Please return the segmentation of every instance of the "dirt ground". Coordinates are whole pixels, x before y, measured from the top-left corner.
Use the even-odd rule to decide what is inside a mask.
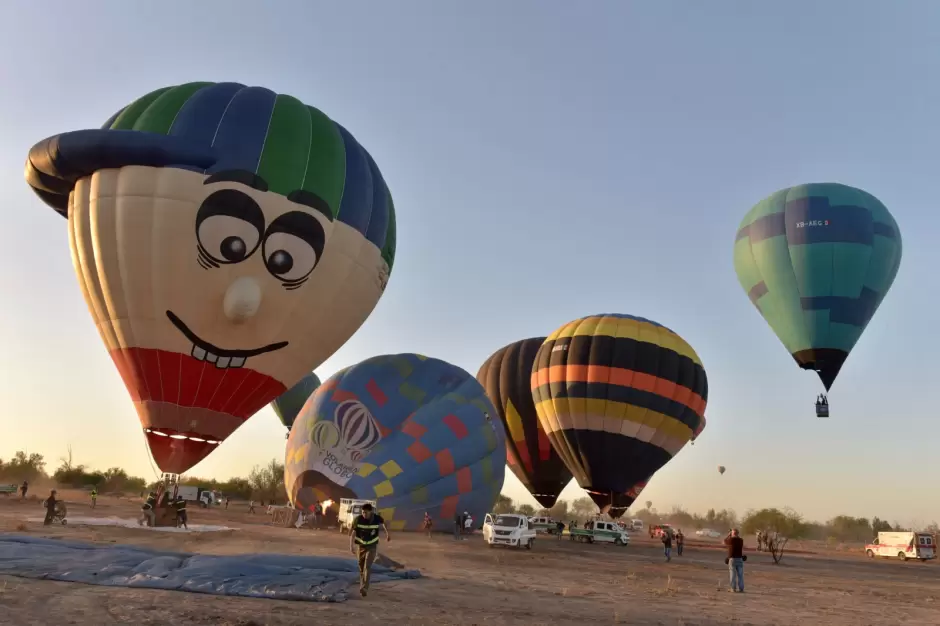
[[[685,555],[665,564],[659,545],[638,534],[627,549],[606,545],[584,545],[550,538],[540,539],[532,551],[486,547],[479,534],[459,543],[443,533],[430,539],[420,535],[399,533],[380,549],[394,560],[424,573],[424,579],[376,584],[367,599],[354,594],[348,602],[333,604],[222,597],[179,592],[112,588],[0,576],[0,623],[18,625],[76,624],[295,625],[318,623],[499,625],[508,624],[754,625],[788,624],[837,626],[841,625],[940,624],[940,571],[937,563],[867,560],[858,549],[841,552],[804,544],[800,554],[787,554],[780,566],[773,565],[769,555],[748,551],[745,594],[727,593],[728,575],[719,546],[700,541],[686,547]],[[231,526],[231,531],[181,534],[139,529],[81,526],[47,527],[24,520],[42,516],[39,502],[0,497],[0,531],[87,541],[144,545],[166,549],[214,554],[271,553],[322,555],[345,555],[349,541],[337,532],[272,527],[263,513],[249,515],[244,504],[232,503],[230,510],[190,510],[190,523]],[[102,496],[94,513],[88,507],[86,495],[65,493],[70,517],[108,516],[133,517],[140,507],[137,501]]]

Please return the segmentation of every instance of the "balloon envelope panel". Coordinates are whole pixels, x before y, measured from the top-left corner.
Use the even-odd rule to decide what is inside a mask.
[[[183,473],[204,458],[246,420],[331,355],[362,325],[383,293],[393,263],[396,244],[394,210],[390,194],[372,158],[346,130],[319,111],[290,96],[240,84],[200,82],[162,88],[138,98],[111,117],[102,128],[68,132],[41,141],[30,150],[26,165],[26,180],[41,199],[67,218],[73,265],[92,318],[132,398],[156,464],[165,472]]]
[[[539,337],[519,341],[502,348],[489,357],[477,373],[477,379],[485,388],[487,395],[494,405],[507,433],[507,462],[512,472],[543,507],[551,508],[572,477],[562,460],[554,450],[545,431],[540,424],[533,399],[530,385],[532,368],[536,355],[545,338]]]
[[[566,324],[549,336],[540,348],[533,367],[531,386],[539,418],[554,447],[578,482],[602,509],[623,507],[620,496],[652,475],[703,429],[707,394],[707,378],[700,360],[692,348],[674,332],[655,322],[627,315],[609,314],[583,318]]]
[[[504,430],[481,385],[464,370],[443,361],[415,354],[377,356],[340,372],[327,380],[301,410],[288,439],[284,479],[293,505],[308,510],[318,501],[355,498],[376,500],[378,510],[394,529],[418,529],[427,511],[437,527],[451,528],[456,513],[466,511],[477,520],[492,509],[503,483],[506,459]]]
[[[311,372],[292,387],[282,394],[271,403],[273,410],[282,423],[289,431],[298,414],[308,399],[320,385],[321,381],[315,373]]]
[[[734,265],[741,287],[801,368],[817,371],[826,389],[830,388],[849,354],[891,286],[898,271],[902,252],[901,234],[894,218],[879,200],[863,190],[835,183],[817,183],[792,187],[776,192],[753,207],[741,222],[735,240]]]

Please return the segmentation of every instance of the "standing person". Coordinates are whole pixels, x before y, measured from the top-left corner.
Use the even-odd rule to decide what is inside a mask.
[[[322,503],[318,500],[316,500],[313,510],[314,519],[313,522],[315,528],[320,528],[320,521],[323,514],[323,508]]]
[[[46,525],[50,525],[53,519],[57,502],[56,497],[57,493],[56,489],[52,489],[49,496],[45,502],[46,508],[45,518],[43,524]]]
[[[457,511],[454,518],[454,540],[460,540],[463,529],[463,515]]]
[[[174,503],[177,517],[177,527],[181,526],[188,530],[188,517],[186,509],[186,502],[182,496],[178,495]]]
[[[725,538],[724,543],[727,547],[727,555],[726,562],[729,566],[730,586],[729,591],[744,593],[744,562],[747,557],[743,554],[744,542],[739,535],[738,529],[732,529],[727,537]]]
[[[679,529],[676,534],[676,540],[677,556],[683,556],[684,540],[684,535],[681,529]]]
[[[20,488],[21,495],[21,499],[25,499],[27,495],[28,489],[28,481],[24,480]]]
[[[760,552],[762,548],[763,536],[762,530],[758,530],[756,534],[757,551]]]
[[[141,508],[141,515],[138,520],[138,524],[141,525],[146,521],[148,526],[151,527],[155,525],[155,513],[154,509],[156,505],[157,497],[155,492],[151,491]]]
[[[563,522],[559,521],[556,523],[557,539],[561,540],[564,530],[565,526]]]
[[[230,500],[229,496],[225,496],[224,503],[224,507],[227,511],[229,506]]]
[[[433,521],[427,510],[424,514],[424,518],[422,524],[423,529],[426,533],[428,538],[431,538],[431,534],[433,523]]]
[[[360,596],[367,596],[372,565],[376,557],[379,538],[379,529],[384,530],[387,543],[391,540],[385,521],[381,516],[373,512],[373,506],[370,502],[362,505],[361,514],[355,518],[350,530],[350,550],[353,555],[357,553],[354,543],[358,546],[358,563],[360,575]]]
[[[661,540],[664,546],[664,551],[665,559],[667,562],[671,561],[672,541],[672,537],[670,532],[664,529],[662,533]]]
[[[93,486],[91,493],[92,508],[95,509],[96,507],[97,497],[98,495],[97,486]]]
[[[248,513],[254,514],[255,513],[254,506],[254,501],[250,499],[249,502],[248,507]]]

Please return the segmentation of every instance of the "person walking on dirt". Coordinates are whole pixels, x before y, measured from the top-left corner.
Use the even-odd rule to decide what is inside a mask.
[[[684,535],[681,529],[679,529],[676,534],[675,540],[676,542],[677,556],[682,556],[684,547]]]
[[[725,538],[724,543],[727,547],[727,553],[726,562],[729,566],[730,586],[729,591],[744,593],[744,561],[746,561],[746,557],[743,553],[744,541],[739,535],[738,529],[732,529],[727,537]]]
[[[560,521],[556,523],[556,524],[557,539],[561,541],[565,526],[563,522]]]
[[[664,530],[662,534],[661,540],[664,546],[664,553],[666,562],[671,561],[672,541],[672,536],[670,532]]]
[[[225,496],[224,502],[224,506],[225,510],[228,510],[230,499],[228,496]]]
[[[428,512],[425,512],[424,517],[422,524],[422,528],[426,533],[428,538],[431,538],[431,534],[433,523],[432,519]]]
[[[178,495],[174,503],[177,519],[177,527],[183,526],[188,531],[188,517],[186,507],[186,502],[182,496]]]
[[[759,529],[756,534],[756,537],[757,551],[760,552],[762,548],[763,536],[763,532]]]
[[[98,495],[97,486],[93,486],[91,492],[90,496],[91,496],[92,509],[96,508],[97,497]]]
[[[385,521],[380,515],[374,513],[372,503],[364,503],[361,512],[353,522],[349,533],[350,541],[350,553],[357,554],[356,545],[358,549],[358,564],[360,576],[360,595],[364,597],[368,592],[372,566],[376,557],[379,538],[379,529],[384,530],[387,543],[391,540]]]
[[[455,513],[454,522],[454,540],[461,540],[461,535],[463,531],[463,515],[460,513]]]
[[[27,495],[28,489],[28,481],[24,480],[20,488],[21,495],[21,499],[25,500]]]
[[[146,520],[148,527],[153,527],[155,524],[155,513],[154,509],[157,501],[157,496],[155,492],[151,491],[141,508],[141,515],[138,519],[138,525],[142,525]]]
[[[253,500],[249,500],[248,507],[248,513],[254,514],[255,512],[255,505]]]
[[[52,489],[49,496],[45,501],[46,511],[43,525],[49,525],[52,523],[54,516],[57,502],[56,497],[57,493],[56,489]]]

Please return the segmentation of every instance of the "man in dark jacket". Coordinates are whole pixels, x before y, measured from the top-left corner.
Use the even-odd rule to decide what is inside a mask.
[[[667,562],[671,561],[672,540],[672,536],[670,531],[663,528],[661,540],[664,546],[665,559]]]
[[[739,535],[738,529],[732,529],[724,541],[724,543],[727,547],[727,556],[726,561],[729,567],[730,583],[730,591],[744,593],[744,561],[747,559],[743,553],[744,544],[743,540]]]
[[[44,525],[50,525],[54,517],[57,500],[56,501],[57,490],[52,489],[49,496],[46,501],[46,511],[44,521]]]
[[[353,554],[357,554],[360,577],[360,596],[366,596],[369,588],[372,565],[377,555],[377,550],[379,539],[379,529],[384,530],[386,542],[390,542],[390,536],[384,520],[381,516],[375,513],[373,505],[368,502],[362,505],[361,513],[355,519],[350,529],[350,550]]]
[[[188,530],[188,517],[186,507],[186,502],[182,496],[178,495],[174,503],[174,507],[176,511],[178,527],[181,526]]]

